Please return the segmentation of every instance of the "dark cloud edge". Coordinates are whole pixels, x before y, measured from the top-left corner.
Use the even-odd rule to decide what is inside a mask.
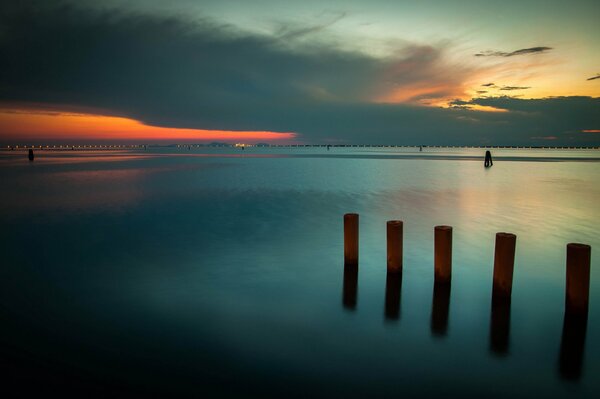
[[[511,57],[520,55],[545,53],[553,49],[552,47],[542,46],[537,46],[535,47],[520,49],[511,52],[495,51],[494,50],[484,51],[474,54],[474,56],[479,57]]]

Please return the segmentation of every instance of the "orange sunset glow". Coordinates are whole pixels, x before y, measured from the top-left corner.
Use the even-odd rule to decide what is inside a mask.
[[[38,140],[123,140],[176,142],[189,141],[285,141],[294,140],[296,133],[285,132],[281,133],[268,131],[237,131],[173,128],[150,126],[137,120],[124,117],[79,113],[52,111],[4,109],[0,111],[0,130],[5,138],[17,141],[24,138]]]

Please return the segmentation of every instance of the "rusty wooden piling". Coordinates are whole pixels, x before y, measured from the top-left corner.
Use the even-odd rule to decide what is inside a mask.
[[[510,333],[511,303],[510,297],[497,296],[492,298],[490,329],[490,349],[493,354],[499,356],[504,356],[509,353]]]
[[[493,280],[493,296],[496,297],[511,298],[513,276],[516,240],[516,235],[509,233],[500,232],[496,234]]]
[[[354,310],[357,305],[358,279],[358,269],[357,265],[347,265],[344,267],[343,282],[343,286],[342,299],[343,307],[350,310]]]
[[[452,257],[452,226],[439,225],[441,226],[435,226],[434,231],[434,265],[435,283],[451,283]]]
[[[391,321],[399,319],[400,315],[401,290],[402,286],[402,277],[401,273],[396,273],[388,272],[386,276],[385,299],[385,304],[384,311],[385,319]]]
[[[358,265],[359,253],[359,215],[355,213],[349,213],[344,215],[344,265]]]
[[[589,293],[591,253],[591,246],[578,243],[569,243],[567,247],[566,272],[566,288],[565,309],[567,313],[578,314],[587,314],[588,309]]]
[[[588,313],[572,313],[566,312],[564,318],[559,357],[559,371],[562,378],[568,380],[577,380],[582,376],[584,359],[588,317]]]
[[[403,221],[397,220],[392,220],[387,222],[387,269],[388,273],[402,273],[403,259]]]
[[[431,321],[430,326],[432,335],[438,337],[442,337],[447,334],[448,326],[449,312],[451,289],[451,285],[446,283],[434,283],[433,294],[431,317]]]

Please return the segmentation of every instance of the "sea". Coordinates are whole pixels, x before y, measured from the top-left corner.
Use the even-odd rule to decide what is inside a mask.
[[[29,161],[24,150],[0,150],[0,379],[4,390],[21,397],[52,394],[77,397],[206,397],[315,398],[441,397],[532,398],[597,397],[600,385],[600,149],[492,149],[493,167],[484,168],[485,148],[305,147],[151,147],[113,149],[35,150],[35,161]],[[588,319],[574,334],[565,321],[566,245],[575,242],[592,246]],[[492,299],[495,235],[502,231],[517,235],[511,306],[493,313]],[[434,226],[447,224],[453,228],[452,283],[444,288],[434,287]],[[386,276],[386,221],[403,220],[403,270],[401,278]],[[351,271],[344,267],[343,215],[359,213],[359,265]]]

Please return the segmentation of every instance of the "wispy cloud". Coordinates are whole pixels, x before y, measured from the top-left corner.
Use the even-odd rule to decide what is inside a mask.
[[[524,86],[504,86],[499,89],[500,90],[505,91],[522,90],[529,89],[532,87]]]
[[[433,104],[445,101],[449,98],[464,97],[466,92],[465,82],[478,72],[476,68],[470,65],[452,63],[446,56],[449,48],[442,44],[440,45],[405,45],[390,62],[386,62],[382,75],[378,78],[377,87],[379,95],[373,97],[376,102]]]
[[[485,87],[495,87],[497,86],[493,83],[485,83],[487,84],[483,84],[480,86]]]
[[[309,35],[321,32],[344,18],[348,14],[345,12],[340,12],[335,14],[325,22],[315,24],[306,26],[306,25],[293,24],[288,22],[279,26],[274,33],[276,37],[282,40],[294,40]]]
[[[495,51],[490,50],[486,51],[483,51],[479,53],[475,54],[475,56],[480,57],[509,57],[530,54],[537,54],[546,52],[553,49],[551,47],[539,46],[537,47],[527,48],[523,49],[519,49],[511,52]]]
[[[593,80],[600,79],[600,74],[596,74],[596,76],[591,77],[585,80],[589,81]]]

